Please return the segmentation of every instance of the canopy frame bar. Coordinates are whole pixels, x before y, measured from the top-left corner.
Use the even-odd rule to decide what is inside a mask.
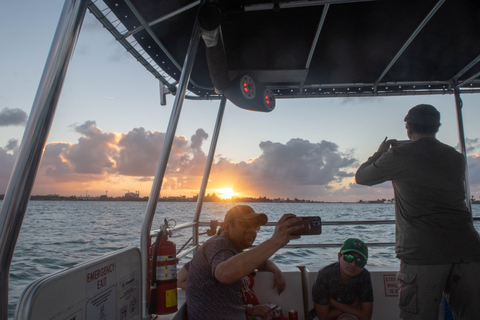
[[[161,153],[159,159],[148,202],[142,227],[140,246],[142,266],[142,315],[144,319],[149,319],[148,309],[147,292],[150,288],[147,282],[148,266],[148,252],[150,244],[150,232],[162,186],[170,153],[172,148],[174,139],[189,81],[200,39],[200,30],[197,18],[195,21],[193,29],[178,86],[178,91],[175,98]]]
[[[223,119],[226,103],[227,100],[225,96],[222,96],[220,103],[216,121],[207,160],[205,165],[204,174],[202,180],[201,186],[199,191],[195,213],[194,218],[195,225],[193,229],[193,244],[198,246],[199,242],[198,224],[200,217],[205,195],[208,182],[215,154],[217,144]]]
[[[157,24],[176,16],[200,4],[200,0],[191,3],[174,11],[154,20],[150,22],[146,23],[147,29],[142,23],[142,25],[138,27],[133,30],[127,32],[122,35],[122,38],[125,39],[139,32],[140,31],[148,29]],[[128,2],[129,8],[131,4],[129,0]]]
[[[126,50],[128,52],[138,60],[149,72],[153,74],[155,78],[168,87],[171,92],[176,91],[175,84],[167,81],[165,77],[160,74],[134,47],[130,42],[126,40],[113,24],[109,21],[99,8],[93,3],[91,3],[88,8],[91,12],[113,36]]]
[[[464,128],[462,110],[463,106],[463,102],[460,96],[460,92],[459,88],[456,84],[454,90],[456,112],[457,120],[457,124],[459,139],[460,152],[464,155],[465,159],[465,188],[466,204],[468,208],[470,213],[470,217],[473,219],[471,203],[471,199],[470,186],[468,176],[468,167],[466,146]]]
[[[89,0],[66,0],[64,4],[48,56],[32,107],[20,148],[19,154],[12,172],[5,194],[0,214],[0,319],[8,319],[8,306],[9,274],[14,251],[23,221],[35,179],[44,151],[70,61],[74,51],[85,15]]]
[[[408,47],[410,44],[417,36],[420,32],[443,4],[446,0],[439,0],[437,3],[416,29],[409,38],[404,44],[391,61],[375,82],[375,87],[377,86],[387,73],[393,66]]]
[[[309,53],[305,67],[308,70],[310,66],[313,56],[319,37],[325,21],[326,19],[327,13],[330,5],[326,4],[323,9],[321,18],[319,22],[313,42],[310,50]]]

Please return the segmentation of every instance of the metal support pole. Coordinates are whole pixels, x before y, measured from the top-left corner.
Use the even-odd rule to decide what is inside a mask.
[[[460,91],[458,87],[458,83],[455,83],[454,90],[455,102],[456,106],[457,122],[459,137],[460,152],[464,155],[466,163],[465,168],[465,183],[466,203],[471,215],[472,215],[471,200],[470,188],[468,174],[468,168],[466,148],[464,129],[462,111],[463,106],[463,102],[460,96]]]
[[[19,155],[14,167],[5,195],[0,214],[0,269],[0,319],[8,319],[8,283],[11,263],[15,247],[31,193],[36,175],[43,153],[59,99],[69,62],[73,53],[86,11],[89,0],[66,0],[61,15],[37,92],[20,147]]]
[[[193,30],[179,82],[178,88],[166,133],[164,142],[157,167],[148,202],[141,233],[141,241],[142,277],[142,302],[143,318],[148,319],[149,317],[147,305],[147,290],[150,290],[150,286],[147,282],[148,260],[148,249],[150,240],[149,236],[159,197],[163,180],[176,131],[185,96],[200,38],[200,30],[196,20]]]
[[[212,138],[209,152],[205,167],[201,186],[199,191],[194,219],[194,222],[198,222],[199,220],[207,186],[214,157],[219,135],[224,113],[225,109],[226,102],[227,98],[223,95],[220,103],[213,135],[212,134]],[[199,241],[198,223],[193,228],[193,244],[197,245]]]

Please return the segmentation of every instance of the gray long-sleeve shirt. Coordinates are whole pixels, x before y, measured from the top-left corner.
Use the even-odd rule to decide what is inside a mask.
[[[388,181],[392,181],[395,199],[396,231],[396,253],[398,258],[409,264],[442,264],[462,262],[480,261],[480,238],[472,223],[470,215],[465,202],[465,161],[464,156],[451,147],[442,143],[434,138],[423,138],[413,142],[399,147],[395,147],[384,153],[376,153],[360,166],[356,173],[356,183],[363,185],[373,185]]]

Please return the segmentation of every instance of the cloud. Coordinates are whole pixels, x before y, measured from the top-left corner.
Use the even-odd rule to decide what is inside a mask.
[[[19,140],[14,139],[10,139],[5,147],[6,150],[9,151],[13,151],[17,149],[18,149],[19,146],[18,141]]]
[[[22,110],[18,108],[13,109],[5,108],[0,111],[0,126],[22,125],[26,124],[27,118],[27,114]]]
[[[356,159],[343,156],[338,150],[338,146],[334,143],[322,140],[320,143],[311,143],[307,140],[300,139],[296,138],[289,141],[285,144],[270,142],[272,141],[261,142],[259,146],[262,151],[262,155],[252,163],[252,164],[260,174],[261,178],[274,182],[286,181],[293,185],[326,185],[334,181],[339,181],[342,177],[354,176],[341,170],[350,167],[356,163]]]
[[[298,138],[294,138],[285,143],[265,141],[259,143],[259,156],[248,161],[234,162],[219,154],[215,157],[208,184],[209,189],[231,187],[243,196],[266,196],[272,198],[293,198],[332,201],[349,201],[387,199],[394,197],[390,181],[370,188],[354,184],[354,173],[359,163],[352,150],[342,151],[338,145],[329,141],[312,142]],[[72,126],[80,136],[76,143],[54,142],[46,146],[35,185],[46,193],[74,194],[72,188],[82,193],[95,187],[101,191],[128,188],[138,190],[143,187],[143,193],[150,189],[165,138],[165,133],[137,128],[125,133],[104,132],[94,121],[87,121],[83,124]],[[197,193],[202,179],[207,158],[204,152],[204,144],[210,136],[202,129],[198,129],[189,139],[183,136],[175,136],[162,186],[162,193],[177,195],[183,194],[192,195]],[[0,191],[4,190],[18,152],[18,140],[10,140],[0,151]],[[480,190],[480,152],[468,157],[470,180],[473,190]],[[470,151],[480,151],[480,139],[467,140]]]
[[[7,144],[4,148],[0,147],[0,194],[3,194],[5,191],[18,154],[18,140],[10,139]]]
[[[284,143],[265,141],[259,143],[260,156],[247,162],[232,162],[223,157],[217,157],[214,162],[208,188],[220,188],[228,184],[251,194],[261,194],[269,196],[286,196],[294,190],[309,190],[316,193],[331,192],[334,186],[344,179],[353,177],[352,169],[357,163],[351,152],[341,153],[337,144],[326,141],[312,143],[306,140],[296,138]],[[57,182],[76,181],[84,182],[88,180],[97,181],[115,176],[133,177],[138,183],[151,181],[156,171],[158,160],[165,138],[165,133],[148,131],[143,128],[136,128],[126,133],[113,133],[103,132],[94,121],[88,121],[82,124],[74,126],[74,130],[81,135],[77,143],[51,143],[46,146],[40,172],[46,177]],[[204,172],[206,156],[203,150],[203,143],[209,138],[204,129],[198,129],[189,139],[180,135],[174,138],[165,177],[162,186],[162,190],[189,190],[193,193],[197,193]]]
[[[116,157],[116,169],[119,174],[133,176],[153,176],[155,173],[161,149],[164,143],[165,133],[147,131],[143,128],[135,128],[120,139],[118,145],[119,151]],[[174,138],[167,168],[167,174],[175,177],[175,179],[182,179],[182,177],[201,174],[204,166],[206,157],[201,148],[203,142],[209,137],[203,129],[198,129],[195,134],[191,137],[190,142],[184,137],[178,136]]]
[[[470,186],[475,187],[480,193],[480,153],[479,153],[472,155],[467,158],[468,168],[468,172],[469,182]]]
[[[472,139],[467,138],[465,141],[466,151],[467,155],[468,173],[470,187],[472,188],[472,193],[480,193],[480,138]],[[460,145],[458,144],[454,147],[458,150],[460,149]]]
[[[356,167],[357,160],[350,155],[339,151],[339,147],[335,143],[324,141],[317,143],[312,143],[306,140],[296,138],[290,140],[285,144],[269,141],[264,141],[259,144],[261,152],[259,157],[248,162],[233,163],[222,157],[218,158],[213,168],[209,186],[217,184],[216,188],[221,186],[224,179],[238,192],[264,195],[270,197],[300,197],[312,199],[322,195],[327,196],[344,178],[353,177],[353,172],[347,172]]]
[[[466,150],[467,154],[469,154],[478,153],[480,150],[480,139],[476,138],[477,139],[472,139],[466,138],[465,141]],[[458,152],[460,149],[460,144],[458,143],[455,147],[455,148]]]
[[[67,143],[59,142],[51,143],[46,146],[40,169],[38,174],[52,182],[81,182],[107,180],[113,177],[125,176],[134,178],[139,183],[151,181],[155,173],[159,157],[165,138],[165,133],[148,131],[143,128],[136,128],[126,133],[113,133],[103,132],[97,125],[95,121],[87,121],[82,124],[73,126],[74,130],[81,135],[77,143]],[[172,151],[170,153],[163,189],[198,188],[198,182],[203,173],[206,157],[202,149],[203,142],[209,137],[203,129],[198,129],[189,141],[184,136],[176,136],[173,141]]]
[[[92,174],[100,174],[108,172],[115,164],[113,158],[116,154],[117,143],[118,143],[117,135],[113,133],[103,133],[101,129],[97,127],[95,121],[88,121],[74,129],[85,137],[80,138],[78,144],[70,145],[63,153],[64,158],[69,162],[75,173]]]
[[[116,169],[119,174],[131,176],[150,176],[155,174],[158,159],[164,141],[165,135],[164,133],[147,131],[143,128],[135,128],[122,137],[118,143],[119,151],[115,157],[116,163]],[[176,149],[182,148],[183,142],[176,139],[174,143]]]

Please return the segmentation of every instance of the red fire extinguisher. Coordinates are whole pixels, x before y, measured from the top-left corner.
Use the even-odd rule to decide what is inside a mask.
[[[168,222],[166,218],[164,223],[157,235],[155,243],[150,247],[150,254],[152,257],[152,275],[150,280],[151,286],[151,290],[149,308],[149,313],[159,315],[174,313],[178,310],[177,303],[177,269],[176,244],[168,240],[168,237],[171,236],[171,230],[168,230]]]

